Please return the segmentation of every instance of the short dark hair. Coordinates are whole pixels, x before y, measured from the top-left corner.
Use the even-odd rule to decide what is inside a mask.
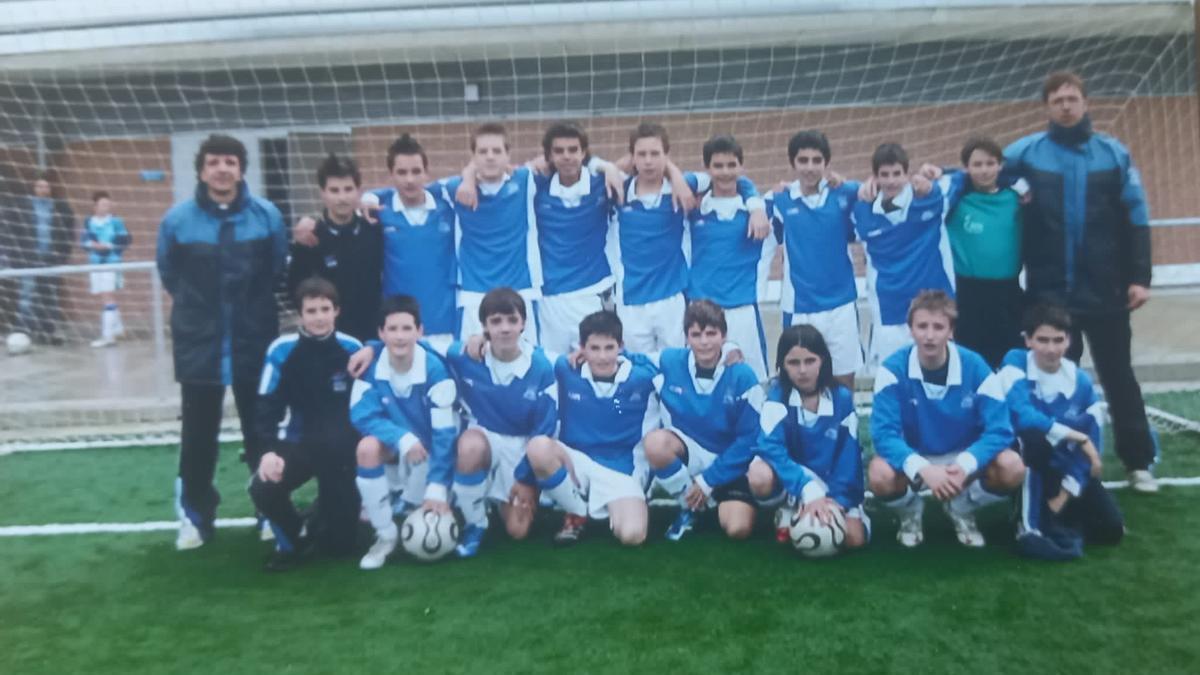
[[[991,137],[975,136],[968,139],[961,150],[960,157],[963,166],[967,166],[971,156],[976,150],[981,150],[994,158],[1001,163],[1004,161],[1003,150]]]
[[[718,135],[709,139],[702,147],[702,153],[703,163],[706,167],[710,165],[713,154],[724,153],[733,154],[737,159],[740,165],[744,163],[743,153],[743,149],[732,135]]]
[[[715,303],[707,299],[698,299],[688,304],[684,314],[683,327],[685,333],[693,326],[697,326],[701,329],[709,327],[715,327],[725,336],[728,332],[727,323],[723,309]]]
[[[879,145],[875,150],[872,156],[872,173],[876,175],[882,166],[894,164],[900,164],[907,173],[909,169],[909,159],[907,153],[899,143],[887,142]]]
[[[421,319],[419,302],[413,296],[401,294],[387,297],[383,300],[377,315],[377,326],[382,329],[386,324],[387,318],[393,314],[402,313],[407,313],[413,316],[416,326],[421,327]]]
[[[788,159],[789,165],[794,165],[796,155],[802,149],[813,149],[819,151],[827,165],[831,158],[831,148],[827,138],[823,132],[816,130],[806,130],[798,132],[792,136],[788,143]]]
[[[786,356],[794,348],[799,346],[818,356],[822,361],[818,376],[817,387],[818,391],[836,386],[838,382],[834,379],[831,353],[823,336],[817,328],[808,324],[800,324],[787,327],[781,333],[777,343],[776,365],[776,376],[785,404],[789,400],[791,392],[794,388],[785,368]]]
[[[317,169],[317,181],[320,188],[325,189],[328,178],[351,178],[357,188],[361,186],[361,174],[355,162],[351,158],[339,157],[337,154],[330,152]]]
[[[212,134],[202,142],[195,156],[194,163],[197,176],[199,176],[204,165],[206,155],[232,155],[238,159],[240,170],[244,173],[248,165],[247,152],[243,143],[238,139],[228,135],[220,134]]]
[[[652,122],[641,122],[631,133],[629,139],[629,150],[631,154],[634,151],[634,147],[637,141],[643,138],[658,138],[662,143],[664,153],[669,153],[670,146],[668,134],[665,128],[660,124]]]
[[[473,153],[476,149],[476,142],[478,137],[486,135],[500,135],[504,140],[504,146],[507,151],[509,146],[506,128],[502,124],[495,122],[489,122],[480,125],[473,130],[470,139],[470,149]]]
[[[95,203],[102,199],[111,199],[110,193],[104,190],[98,190],[92,193],[91,200]]]
[[[1048,326],[1067,333],[1071,333],[1072,323],[1070,314],[1066,308],[1060,305],[1051,303],[1039,303],[1026,311],[1022,319],[1022,330],[1026,337],[1031,337],[1041,326]]]
[[[550,162],[553,140],[563,138],[577,139],[584,154],[588,154],[589,144],[588,135],[580,125],[575,122],[565,121],[552,123],[546,130],[542,139],[542,145],[545,159]]]
[[[1044,103],[1048,102],[1051,95],[1064,86],[1073,86],[1078,89],[1083,97],[1087,99],[1087,91],[1083,80],[1076,73],[1069,71],[1055,71],[1048,75],[1043,84],[1042,93],[1042,99]]]
[[[312,276],[305,279],[298,284],[294,293],[294,299],[297,309],[302,309],[304,299],[311,298],[326,298],[336,307],[340,307],[340,298],[336,286],[328,279],[318,276]]]
[[[480,302],[478,316],[481,323],[485,324],[489,316],[500,314],[505,315],[518,314],[523,321],[527,321],[525,300],[518,292],[508,287],[498,287],[486,293]]]
[[[428,158],[423,148],[417,140],[408,133],[404,133],[394,141],[389,147],[387,155],[387,167],[389,174],[393,171],[394,160],[397,155],[419,155],[422,160],[422,164],[424,168],[428,169]]]
[[[621,320],[614,311],[603,310],[588,315],[581,321],[579,326],[581,347],[585,344],[590,336],[594,335],[611,337],[619,343],[623,343],[623,328]]]
[[[948,294],[942,290],[927,289],[919,292],[911,301],[907,315],[906,322],[910,327],[916,311],[923,310],[942,313],[949,319],[952,327],[956,324],[958,315],[956,301]]]

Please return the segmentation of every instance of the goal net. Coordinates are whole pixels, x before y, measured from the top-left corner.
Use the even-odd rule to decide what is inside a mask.
[[[1087,82],[1094,125],[1126,143],[1142,171],[1154,221],[1156,284],[1168,291],[1135,321],[1135,361],[1153,381],[1200,381],[1200,297],[1188,288],[1200,280],[1200,152],[1192,4],[1185,1],[1027,3],[971,0],[843,2],[728,0],[321,2],[310,0],[211,0],[205,3],[111,3],[34,0],[0,4],[8,30],[0,56],[0,334],[27,333],[34,341],[28,353],[0,357],[0,448],[104,438],[162,439],[174,420],[170,415],[130,421],[129,409],[178,410],[169,357],[170,336],[155,301],[169,314],[171,300],[152,284],[156,233],[163,211],[195,190],[194,153],[211,131],[233,134],[248,145],[250,189],[278,205],[289,222],[320,207],[314,169],[329,151],[352,156],[363,169],[365,187],[386,186],[385,148],[401,132],[413,133],[428,150],[432,175],[456,175],[468,158],[468,130],[482,121],[502,121],[510,131],[514,162],[538,155],[541,132],[551,120],[574,119],[588,128],[593,152],[609,159],[624,155],[628,131],[640,120],[662,121],[671,135],[672,158],[685,169],[702,169],[700,147],[714,133],[732,133],[745,148],[747,173],[764,191],[789,178],[786,139],[800,129],[821,128],[833,142],[832,168],[853,179],[868,175],[870,151],[884,140],[903,143],[915,163],[957,164],[958,149],[969,135],[988,134],[1003,143],[1045,127],[1039,84],[1051,70],[1075,69]],[[106,192],[132,238],[123,252],[125,286],[114,294],[128,330],[114,346],[94,349],[107,296],[92,293],[89,252],[79,243],[97,192]],[[33,198],[38,177],[47,179],[48,199]],[[54,410],[53,421],[27,411]]]

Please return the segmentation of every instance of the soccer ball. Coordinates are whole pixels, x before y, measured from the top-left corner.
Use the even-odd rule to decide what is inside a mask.
[[[6,340],[6,345],[8,354],[14,356],[26,353],[30,350],[31,344],[31,339],[26,333],[16,332],[10,334]]]
[[[841,509],[831,508],[832,522],[828,525],[821,525],[812,514],[801,517],[793,517],[789,530],[790,539],[795,550],[805,557],[818,558],[833,556],[842,550],[845,540],[846,526],[845,517]]]
[[[451,513],[442,514],[431,510],[417,509],[404,521],[401,531],[401,545],[412,557],[425,562],[431,562],[440,559],[455,549],[459,536],[459,524]]]

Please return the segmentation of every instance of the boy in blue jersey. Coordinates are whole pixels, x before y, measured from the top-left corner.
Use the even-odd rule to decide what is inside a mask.
[[[455,406],[457,398],[456,385],[441,357],[426,343],[419,341],[423,334],[419,305],[413,297],[400,295],[385,299],[379,313],[379,336],[385,346],[361,378],[354,383],[350,401],[351,420],[364,437],[356,447],[357,483],[364,510],[376,534],[376,541],[360,561],[361,569],[379,569],[396,546],[398,531],[393,520],[389,484],[384,467],[387,463],[397,464],[405,486],[404,498],[412,503],[423,497],[421,508],[449,513],[449,494],[454,468],[454,443],[458,430]]]
[[[1081,557],[1083,543],[1117,544],[1124,535],[1124,520],[1118,507],[1099,479],[1102,464],[1099,452],[1103,411],[1088,374],[1064,356],[1070,345],[1071,315],[1059,305],[1037,305],[1027,313],[1023,323],[1027,350],[1011,350],[1005,357],[999,376],[1004,387],[1027,470],[1023,491],[1017,537],[1017,551],[1029,557],[1063,560]]]
[[[981,547],[986,543],[975,522],[974,511],[987,503],[999,501],[1020,486],[1026,468],[1013,448],[1015,441],[1000,381],[980,355],[951,342],[956,312],[954,301],[943,291],[922,291],[912,302],[907,319],[914,344],[901,348],[885,360],[876,373],[871,431],[876,453],[868,467],[869,484],[876,497],[902,517],[897,539],[904,547],[915,547],[923,541],[922,518],[924,503],[917,491],[926,486],[943,505],[956,530],[958,540],[968,547]]]
[[[760,285],[764,285],[776,245],[768,230],[755,230],[751,225],[751,206],[762,207],[763,201],[757,198],[745,199],[738,193],[738,181],[743,175],[743,149],[732,136],[722,135],[709,139],[702,148],[702,155],[709,181],[708,189],[701,193],[699,207],[688,216],[691,262],[687,295],[689,300],[708,299],[723,308],[729,340],[737,344],[759,381],[767,378],[767,350],[758,301]]]
[[[638,546],[647,538],[648,512],[645,494],[648,478],[641,441],[648,431],[658,426],[654,379],[658,371],[647,357],[622,351],[622,324],[616,313],[604,311],[587,316],[579,326],[584,363],[574,367],[567,356],[560,356],[555,364],[558,393],[560,428],[557,440],[549,436],[536,436],[527,446],[528,465],[539,488],[567,512],[562,529],[555,537],[556,544],[569,544],[579,539],[588,516],[608,520],[613,533],[623,545]]]
[[[481,360],[473,359],[466,345],[458,341],[449,348],[447,359],[456,379],[469,420],[457,443],[456,471],[453,492],[466,524],[457,552],[460,557],[471,557],[477,554],[488,525],[487,500],[498,503],[508,533],[515,539],[522,539],[528,534],[537,504],[537,491],[533,486],[515,481],[515,471],[524,458],[527,442],[534,436],[553,436],[557,430],[557,391],[553,363],[540,348],[522,339],[526,318],[525,300],[511,288],[499,288],[487,292],[479,306],[479,320],[484,327],[486,342]]]
[[[857,293],[854,269],[848,245],[856,239],[851,214],[856,202],[860,183],[842,181],[830,172],[831,147],[823,132],[811,130],[796,133],[788,142],[788,158],[797,179],[769,197],[769,208],[783,245],[783,275],[780,301],[785,326],[804,324],[812,325],[820,332],[831,352],[834,377],[844,386],[853,389],[855,373],[864,365],[856,303]]]
[[[801,506],[795,515],[786,506],[777,522],[783,525],[810,515],[822,523],[831,523],[833,510],[840,511],[845,517],[845,546],[852,549],[865,545],[869,539],[870,521],[863,508],[864,491],[861,449],[858,442],[858,421],[851,390],[839,384],[833,374],[831,353],[821,333],[813,326],[803,324],[786,327],[779,338],[776,361],[777,377],[772,383],[761,413],[761,431],[756,442],[759,456],[765,460],[767,494],[782,488]],[[782,540],[787,542],[787,530],[784,526]]]
[[[647,462],[654,477],[670,496],[680,502],[681,511],[665,536],[675,542],[692,529],[695,512],[706,507],[710,499],[717,501],[720,526],[731,538],[742,539],[750,535],[756,509],[743,490],[722,489],[744,477],[753,455],[763,395],[758,376],[745,362],[726,366],[722,355],[727,329],[725,314],[719,306],[708,300],[698,300],[689,304],[684,317],[688,348],[666,350],[658,358],[660,373],[654,381],[661,403],[662,429],[651,430],[643,441]]]
[[[97,191],[93,196],[93,215],[84,223],[81,244],[88,253],[89,264],[119,263],[123,252],[131,242],[131,238],[122,219],[113,215],[111,197],[106,191]],[[100,337],[90,344],[95,348],[111,346],[124,331],[115,294],[124,286],[121,272],[109,271],[90,272],[90,289],[92,294],[101,296],[103,304]]]
[[[918,173],[910,176],[908,155],[899,144],[885,143],[877,147],[872,157],[873,177],[860,189],[860,201],[852,208],[851,215],[858,238],[864,242],[868,261],[868,286],[873,318],[870,342],[870,365],[875,368],[895,351],[912,342],[905,320],[910,304],[921,290],[937,289],[953,296],[952,276],[953,272],[948,243],[942,224],[944,200],[941,190],[926,177]]]
[[[334,330],[340,312],[338,291],[331,281],[314,276],[297,285],[295,301],[300,308],[300,332],[279,337],[268,350],[260,383],[255,432],[265,450],[248,490],[255,507],[269,523],[274,532],[275,551],[266,564],[267,571],[284,571],[300,563],[314,539],[324,552],[340,556],[353,551],[360,501],[355,485],[355,447],[360,438],[349,417],[349,404],[352,381],[345,369],[349,356],[362,346],[356,338]],[[307,537],[300,535],[306,526],[291,499],[291,493],[315,476],[318,488],[316,517],[307,522]],[[290,411],[289,424],[281,439],[280,423]]]

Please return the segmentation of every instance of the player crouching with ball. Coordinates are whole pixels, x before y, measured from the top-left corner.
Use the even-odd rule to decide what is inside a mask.
[[[914,297],[908,312],[908,324],[914,344],[901,348],[885,359],[875,378],[871,433],[877,453],[868,466],[869,485],[878,500],[901,515],[897,539],[904,547],[915,547],[923,541],[922,515],[925,503],[917,492],[924,486],[942,503],[956,530],[958,541],[968,547],[981,547],[986,543],[975,522],[974,512],[983,505],[1002,500],[1022,484],[1026,467],[1013,447],[1015,440],[1001,382],[980,355],[951,342],[957,312],[955,303],[945,292],[926,290]]]

